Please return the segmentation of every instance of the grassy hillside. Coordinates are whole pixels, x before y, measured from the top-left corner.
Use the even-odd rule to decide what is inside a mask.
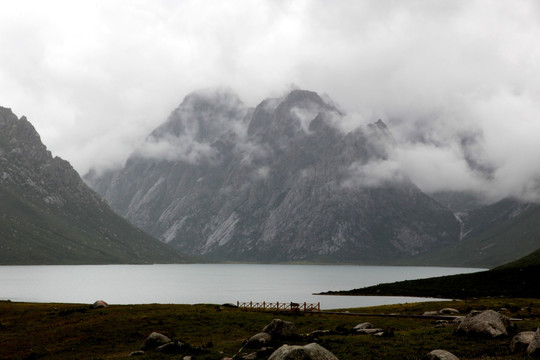
[[[185,262],[192,259],[171,248],[139,230],[111,211],[105,204],[98,210],[89,207],[82,211],[78,210],[78,219],[59,212],[55,212],[17,195],[0,184],[0,264],[6,265],[21,264],[93,264],[116,263],[170,263]],[[70,213],[70,209],[63,209],[65,213]]]
[[[198,360],[232,357],[241,347],[244,340],[259,332],[275,317],[295,323],[297,334],[307,334],[319,329],[338,330],[347,330],[362,322],[371,322],[374,326],[393,331],[393,337],[380,337],[364,335],[352,335],[344,332],[318,336],[317,342],[333,353],[341,360],[419,359],[432,350],[442,348],[452,352],[461,359],[474,360],[514,360],[523,359],[523,354],[510,354],[509,343],[512,335],[518,332],[535,330],[540,320],[540,301],[533,299],[483,299],[472,301],[442,302],[407,304],[357,309],[350,309],[351,312],[371,313],[418,314],[447,307],[457,308],[461,313],[488,308],[498,310],[502,308],[505,315],[525,319],[516,323],[508,338],[488,339],[477,339],[455,335],[455,325],[435,327],[431,319],[396,318],[371,316],[349,316],[330,314],[305,315],[301,314],[264,312],[249,312],[225,306],[207,305],[140,305],[112,306],[103,309],[89,310],[88,305],[74,304],[36,304],[0,302],[0,359],[56,359],[133,359],[128,355],[139,348],[146,337],[152,332],[156,331],[188,344],[192,349],[177,355],[148,352],[137,359],[180,359],[185,355],[192,355]],[[316,340],[301,335],[295,340],[287,340],[288,344],[305,344]],[[248,345],[239,355],[246,355],[255,351]],[[273,350],[269,350],[266,355],[258,358],[266,358]],[[272,347],[278,347],[283,343],[275,343]]]
[[[499,223],[489,223],[489,227],[485,226],[477,235],[439,250],[400,262],[400,264],[413,265],[449,266],[468,267],[478,267],[491,268],[519,259],[540,247],[540,205],[531,205],[528,209],[517,215]]]
[[[328,292],[324,294],[356,295],[412,296],[423,297],[456,298],[491,297],[519,297],[540,298],[540,249],[519,260],[491,270],[475,273],[396,282],[384,284],[346,291]]]

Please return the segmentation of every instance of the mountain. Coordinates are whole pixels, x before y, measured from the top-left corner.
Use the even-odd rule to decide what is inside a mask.
[[[94,264],[117,263],[169,263],[186,261],[188,257],[139,230],[113,212],[107,204],[85,184],[68,162],[58,157],[53,157],[43,144],[37,132],[25,117],[18,119],[10,109],[0,107],[0,264]]]
[[[520,258],[540,247],[540,205],[525,203],[510,199],[504,199],[496,203],[470,211],[459,213],[459,217],[462,224],[460,240],[443,248],[405,260],[401,264],[416,265],[452,266],[469,267],[484,267],[491,268]]]
[[[432,297],[447,298],[502,297],[540,298],[540,248],[532,253],[522,258],[491,270],[474,273],[404,281],[377,285],[364,288],[345,291],[332,291],[324,294],[331,295],[363,295],[396,296]]]
[[[347,132],[340,128],[339,122],[344,115],[328,100],[311,91],[295,90],[280,98],[265,100],[254,108],[247,108],[236,95],[226,90],[196,92],[188,95],[163,124],[153,131],[146,140],[130,157],[122,169],[105,173],[91,172],[85,176],[85,181],[105,198],[114,210],[145,231],[187,253],[215,260],[248,261],[314,261],[382,263],[449,245],[459,239],[460,225],[452,212],[425,194],[386,159],[394,140],[382,120]]]

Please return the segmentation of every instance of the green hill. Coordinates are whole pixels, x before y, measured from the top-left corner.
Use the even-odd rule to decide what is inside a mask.
[[[531,254],[518,260],[491,270],[474,273],[405,281],[384,284],[346,291],[330,292],[324,293],[330,295],[362,295],[427,297],[450,298],[497,297],[507,297],[540,298],[540,249]]]
[[[77,173],[68,162],[52,155],[41,142],[39,136],[33,127],[24,117],[19,119],[8,109],[0,108],[0,264],[97,264],[120,263],[173,263],[190,261],[191,258],[144,233],[113,212],[107,204],[94,192],[85,185]]]

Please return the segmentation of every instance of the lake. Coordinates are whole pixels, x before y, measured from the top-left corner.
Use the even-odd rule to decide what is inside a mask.
[[[203,303],[221,304],[247,301],[262,302],[321,302],[321,309],[332,309],[412,302],[431,300],[423,298],[366,296],[358,297],[312,295],[318,292],[333,290],[348,290],[388,282],[479,271],[484,269],[437,267],[357,266],[353,265],[279,265],[257,264],[173,264],[169,265],[90,265],[68,266],[0,266],[0,300],[31,302],[92,303],[100,298],[111,304],[135,304],[158,303],[190,304]]]

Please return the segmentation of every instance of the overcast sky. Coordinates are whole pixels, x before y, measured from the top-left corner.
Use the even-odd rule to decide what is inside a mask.
[[[49,150],[69,161],[82,175],[91,167],[121,165],[134,147],[172,111],[191,90],[225,85],[235,90],[247,105],[254,106],[267,97],[281,94],[292,85],[327,94],[348,113],[348,126],[382,119],[390,126],[400,145],[392,160],[394,165],[405,170],[425,191],[470,189],[535,198],[539,192],[540,163],[540,2],[533,0],[426,0],[422,1],[266,0],[128,0],[80,1],[0,0],[0,106],[10,107],[19,117],[25,115],[33,123]]]

